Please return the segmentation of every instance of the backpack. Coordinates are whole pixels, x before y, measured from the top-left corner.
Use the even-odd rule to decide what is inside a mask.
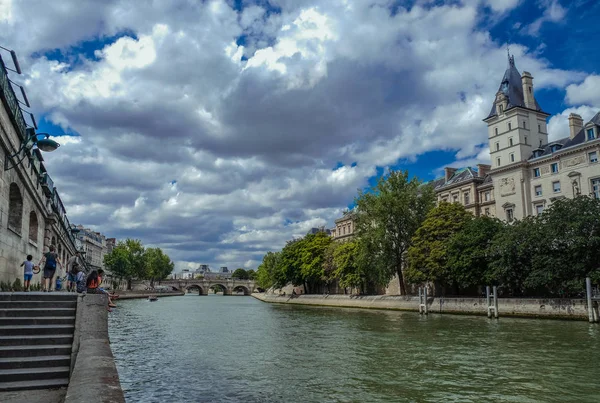
[[[49,251],[46,255],[46,259],[45,268],[50,269],[56,269],[56,257],[54,253],[50,252]]]
[[[86,291],[87,291],[86,283],[84,273],[81,271],[77,273],[76,278],[76,290],[78,293],[82,293]]]

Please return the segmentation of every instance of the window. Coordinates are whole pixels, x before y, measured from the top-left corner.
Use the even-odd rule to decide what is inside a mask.
[[[551,150],[553,153],[559,150],[562,146],[558,144],[556,144],[551,146]]]
[[[559,172],[558,167],[558,163],[552,163],[551,166],[551,171],[554,175],[555,174]]]
[[[511,153],[510,156],[510,161],[513,162],[515,161],[514,153]]]
[[[513,146],[513,138],[511,138],[513,137],[509,138],[509,146]]]
[[[542,196],[542,186],[540,185],[536,185],[534,189],[535,189],[535,195],[538,196]]]
[[[453,202],[456,203],[458,202],[458,194],[454,194],[456,195],[453,195]]]
[[[509,131],[512,130],[512,125],[510,121],[508,124],[508,129]]]
[[[499,142],[496,142],[495,145],[496,151],[499,151],[500,147],[499,146]]]
[[[553,184],[553,192],[556,193],[560,193],[561,191],[561,186],[559,181],[551,183]]]
[[[596,179],[594,179],[591,181],[592,185],[592,192],[595,199],[600,199],[600,178]]]
[[[464,204],[466,205],[470,204],[470,192],[466,192],[464,195]]]
[[[529,93],[531,94],[532,92],[532,88],[530,85],[528,88]]]
[[[490,215],[490,210],[489,208],[485,208],[485,215],[488,216]]]
[[[594,140],[595,138],[595,136],[594,129],[592,128],[588,129],[587,130],[587,139],[590,140]]]
[[[497,166],[500,166],[501,162],[500,163],[500,158],[497,158],[496,163],[497,161]]]
[[[598,160],[597,156],[597,152],[594,151],[589,153],[589,162],[592,163],[596,163]]]
[[[503,112],[503,106],[501,105],[499,105],[499,113],[502,114]]]
[[[523,128],[526,129],[526,121],[523,121]]]
[[[498,128],[495,128],[495,134],[497,137],[498,133]]]
[[[541,176],[540,171],[540,169],[539,168],[535,168],[533,171],[534,177],[539,177]]]
[[[346,228],[347,227],[343,226],[343,234],[346,234]]]
[[[524,143],[527,144],[527,138],[525,135],[524,139]]]
[[[537,205],[535,206],[536,210],[536,214],[538,215],[541,215],[543,213],[544,207],[544,206],[540,204],[541,205]]]
[[[508,222],[512,222],[514,220],[513,211],[512,209],[507,209],[505,210],[506,214],[506,218]]]
[[[13,182],[10,184],[9,193],[9,210],[8,225],[10,229],[21,235],[22,220],[23,200],[21,195],[20,190],[17,184]]]
[[[541,126],[542,125],[538,124],[538,132],[542,133],[541,132]]]
[[[33,211],[31,211],[29,217],[29,240],[35,243],[37,243],[38,239],[38,221],[36,213]]]
[[[491,195],[490,191],[486,191],[484,194],[484,201],[490,201],[491,197]]]

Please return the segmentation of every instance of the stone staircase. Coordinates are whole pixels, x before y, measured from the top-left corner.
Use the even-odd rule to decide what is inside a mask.
[[[47,389],[67,386],[69,380],[77,301],[77,294],[56,292],[46,293],[36,292],[16,293],[0,293],[0,391],[8,391],[32,389]]]

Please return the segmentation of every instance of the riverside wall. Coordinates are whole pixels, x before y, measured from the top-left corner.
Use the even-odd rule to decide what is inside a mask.
[[[276,294],[252,293],[253,297],[262,301],[270,303],[276,303],[368,309],[381,309],[419,312],[419,302],[418,297],[406,296],[396,296],[380,295],[376,296],[322,295],[299,295],[292,298],[289,294],[282,296]],[[548,318],[555,319],[588,320],[587,302],[583,299],[546,299],[524,298],[499,298],[498,303],[498,312],[500,317]],[[485,298],[428,298],[427,304],[429,313],[463,314],[473,315],[487,315],[487,302]],[[596,304],[595,309],[599,309]]]
[[[76,317],[76,323],[74,336],[70,379],[64,403],[77,403],[81,402],[92,403],[108,402],[113,403],[124,403],[125,401],[114,359],[110,346],[108,328],[107,297],[103,294],[78,295]]]

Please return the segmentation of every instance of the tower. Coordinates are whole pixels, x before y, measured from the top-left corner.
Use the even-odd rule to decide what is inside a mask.
[[[488,135],[491,163],[492,168],[490,172],[494,186],[496,205],[496,212],[499,218],[510,221],[514,218],[522,218],[530,214],[530,195],[524,184],[529,182],[529,172],[527,160],[531,158],[535,150],[548,144],[548,138],[546,120],[550,115],[542,110],[534,96],[533,76],[528,72],[524,72],[521,76],[515,65],[514,56],[508,56],[508,64],[488,117],[484,119],[488,126]]]

